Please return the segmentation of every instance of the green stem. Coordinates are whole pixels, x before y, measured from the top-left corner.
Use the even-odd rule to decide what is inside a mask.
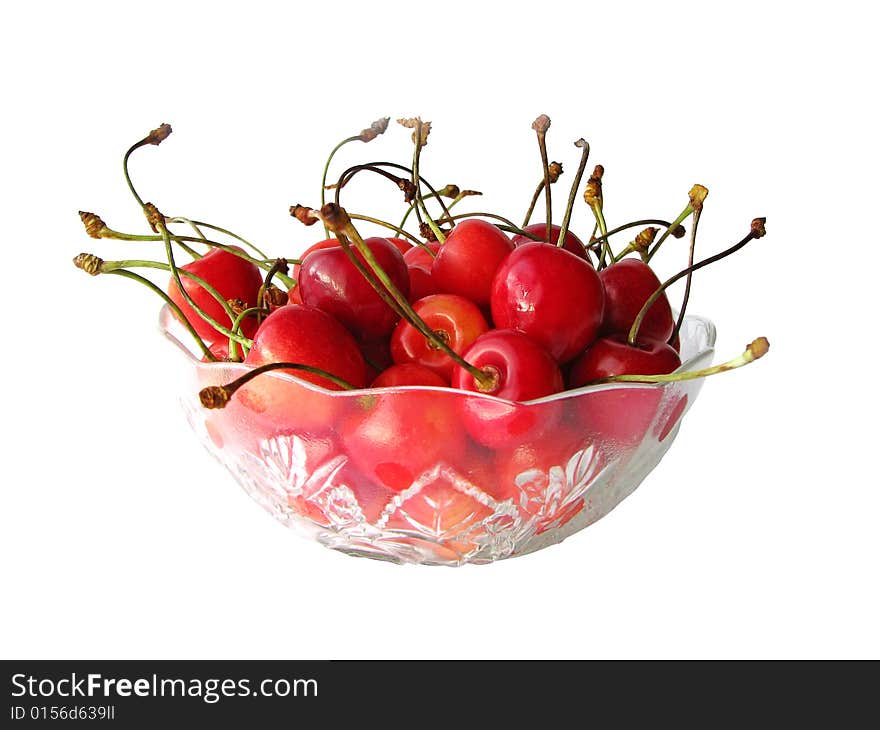
[[[120,276],[137,281],[148,287],[162,298],[193,337],[203,354],[204,358],[210,361],[216,361],[217,359],[206,345],[194,328],[191,323],[187,320],[179,306],[169,297],[167,293],[150,280],[136,273],[123,269],[115,269],[101,272]]]
[[[613,261],[613,253],[610,248],[608,240],[608,234],[607,225],[605,221],[601,201],[590,207],[593,210],[598,228],[601,235],[599,240],[603,242],[602,251],[597,268],[599,270],[605,268],[605,258],[607,254],[610,263]]]
[[[406,238],[414,244],[425,248],[429,248],[422,241],[412,234],[406,231],[401,227],[395,226],[388,222],[361,214],[352,214],[349,215],[353,219],[360,220],[381,226],[393,231]]]
[[[649,263],[662,244],[675,229],[690,215],[695,211],[689,203],[679,216],[671,223],[663,233],[660,238],[649,252],[647,256],[647,262]]]
[[[269,270],[276,259],[267,260],[254,258],[239,248],[207,239],[200,239],[195,237],[174,235],[169,232],[169,238],[180,245],[184,242],[202,243],[211,247],[220,249],[237,256],[251,263],[264,270]],[[153,242],[165,240],[161,235],[151,234],[129,234],[105,228],[102,237],[114,240]],[[294,280],[284,274],[278,274],[278,278],[288,287],[296,286]],[[299,259],[288,259],[288,263],[295,264],[301,263]],[[203,223],[198,224],[209,227]]]
[[[248,347],[252,346],[252,341],[224,326],[204,312],[195,302],[183,286],[178,268],[174,259],[174,255],[170,237],[166,227],[160,223],[158,227],[165,244],[166,254],[172,277],[185,301],[209,324],[222,334],[234,341]],[[224,299],[223,304],[224,311],[229,317],[231,323],[235,320],[235,316],[228,304]]]
[[[677,382],[697,379],[736,369],[752,362],[763,356],[769,349],[769,343],[766,338],[760,337],[748,345],[745,351],[738,357],[718,365],[698,370],[655,375],[622,374],[595,380],[584,385],[588,386],[618,382],[647,383],[660,383]]]
[[[321,206],[323,207],[326,201],[325,193],[326,189],[326,183],[330,165],[333,158],[338,151],[345,145],[349,143],[360,139],[360,135],[356,135],[347,138],[338,143],[331,151],[325,163],[323,171],[321,189]],[[329,238],[331,232],[325,223],[324,227],[325,233],[325,238]]]
[[[266,260],[268,257],[254,244],[235,233],[220,227],[206,222],[198,221],[191,222],[196,226],[213,230],[228,236],[237,240],[252,250],[262,259]]]
[[[479,384],[489,386],[492,382],[491,377],[466,361],[457,353],[424,322],[411,306],[406,298],[397,288],[354,227],[350,221],[337,234],[341,233],[350,240],[365,260],[375,276],[397,304],[397,309],[402,310],[404,319],[412,325],[436,347],[448,355],[451,359],[469,372]]]

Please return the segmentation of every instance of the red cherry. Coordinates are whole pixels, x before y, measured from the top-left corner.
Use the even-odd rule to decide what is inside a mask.
[[[554,427],[561,413],[561,403],[551,402],[539,405],[522,405],[518,402],[536,399],[563,390],[563,380],[558,365],[546,351],[523,334],[510,330],[491,330],[477,339],[462,357],[471,364],[490,375],[494,381],[490,388],[481,388],[470,372],[456,364],[451,382],[455,388],[486,393],[511,402],[474,396],[460,399],[458,403],[465,427],[472,438],[480,444],[492,448],[502,448],[535,438]]]
[[[562,248],[583,259],[592,265],[592,262],[585,246],[579,237],[570,230],[567,230]],[[546,223],[535,223],[528,226],[522,230],[533,235],[539,236],[541,240],[546,242]],[[534,239],[521,234],[516,234],[512,239],[513,244],[517,247],[527,243],[534,242]],[[551,227],[551,238],[549,242],[555,246],[561,231],[560,226],[553,224]]]
[[[642,337],[636,345],[629,345],[625,335],[615,334],[598,339],[573,362],[569,371],[568,382],[570,388],[576,388],[598,379],[625,374],[650,375],[671,373],[682,364],[677,352],[664,342]]]
[[[310,252],[302,261],[299,277],[300,296],[305,304],[316,307],[332,315],[360,339],[371,339],[380,338],[390,334],[399,319],[397,315],[381,298],[348,258],[340,245]],[[367,238],[365,243],[396,287],[406,296],[409,291],[409,277],[407,267],[402,255],[395,245],[384,238]],[[353,249],[356,257],[366,264],[361,254]]]
[[[408,240],[400,238],[394,237],[387,237],[387,240],[390,242],[404,255],[411,249],[415,247],[418,248],[418,246],[414,246],[414,244]]]
[[[574,357],[597,336],[603,318],[604,296],[599,276],[589,264],[565,250],[542,243],[532,242],[520,246],[507,257],[498,270],[492,285],[492,317],[497,327],[523,332],[545,348],[558,362],[563,363]]]
[[[439,291],[460,295],[481,306],[489,305],[493,277],[500,264],[513,249],[513,244],[507,236],[494,225],[480,219],[467,219],[457,224],[440,248],[432,267],[432,278]]]
[[[179,267],[198,276],[214,287],[224,300],[239,299],[248,307],[256,306],[260,287],[263,281],[259,268],[252,263],[223,249],[214,248],[202,257]],[[196,312],[185,299],[173,278],[169,284],[168,293],[200,336],[209,344],[226,338]],[[230,327],[232,322],[219,302],[199,284],[185,276],[180,276],[185,291],[205,313],[221,324]]]
[[[422,246],[413,246],[403,255],[408,267],[410,279],[410,300],[415,301],[431,294],[437,293],[437,286],[433,281],[431,273],[435,257],[432,257]],[[429,241],[426,245],[436,254],[440,250],[441,244]]]
[[[603,333],[628,333],[637,315],[650,296],[660,287],[661,283],[650,267],[639,259],[626,258],[605,268],[599,273],[605,292],[605,313],[603,323]],[[673,332],[674,323],[669,302],[664,293],[651,307],[642,321],[639,331],[639,340],[643,337],[667,341]]]
[[[432,370],[417,363],[404,363],[390,366],[378,375],[371,384],[370,388],[408,386],[426,386],[449,387],[448,381]]]
[[[378,339],[358,342],[367,367],[367,374],[366,381],[370,382],[384,370],[393,364],[390,347],[390,339],[386,337]]]
[[[558,427],[536,439],[517,444],[508,449],[497,452],[496,469],[498,487],[508,498],[512,498],[522,512],[533,517],[542,514],[543,522],[550,522],[559,517],[559,511],[562,505],[554,504],[555,499],[547,497],[553,492],[552,470],[564,471],[571,457],[589,444],[589,438],[575,419],[561,423]]]
[[[363,357],[352,335],[330,315],[318,309],[303,305],[287,305],[278,309],[266,318],[257,333],[245,363],[255,366],[273,362],[293,362],[312,366],[334,374],[357,388],[365,387],[366,369]],[[267,373],[253,380],[241,388],[237,395],[246,406],[282,427],[295,430],[327,430],[333,427],[344,405],[344,399],[313,390]],[[311,382],[329,390],[340,390],[339,386],[317,375],[301,371],[288,371],[299,379]]]
[[[398,492],[407,488],[424,472],[441,462],[454,463],[464,452],[466,441],[460,425],[455,405],[456,393],[406,391],[365,396],[357,400],[354,413],[342,423],[341,432],[346,450],[357,467],[370,478],[389,489]]]
[[[413,309],[430,328],[440,336],[453,351],[460,355],[481,335],[490,328],[477,306],[465,298],[450,294],[435,294],[413,303]],[[446,379],[450,380],[455,363],[447,354],[433,346],[426,337],[407,321],[401,319],[393,333],[391,339],[391,354],[396,363],[416,362],[434,370]]]
[[[300,261],[314,251],[339,247],[341,243],[336,239],[326,239],[316,243],[311,246],[299,257]],[[299,286],[289,289],[289,299],[290,303],[301,304],[303,303],[300,292]],[[298,281],[301,264],[292,264],[290,272],[290,276],[294,281]]]

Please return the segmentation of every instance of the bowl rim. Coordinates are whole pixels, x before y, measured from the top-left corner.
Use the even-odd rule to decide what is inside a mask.
[[[582,386],[578,388],[562,391],[527,401],[513,401],[489,394],[443,386],[394,386],[375,388],[363,388],[351,390],[331,390],[302,379],[290,373],[277,371],[265,373],[266,376],[295,383],[312,391],[334,397],[347,398],[409,392],[436,392],[462,394],[468,397],[477,397],[497,403],[516,406],[532,406],[581,396],[590,393],[614,390],[651,389],[662,389],[677,383],[641,383],[621,382]],[[196,367],[206,369],[235,368],[245,370],[254,369],[251,365],[241,362],[218,361],[214,362],[204,361],[175,334],[174,329],[179,329],[182,335],[186,330],[175,319],[167,303],[160,310],[158,323],[161,334]],[[714,354],[717,332],[714,322],[700,315],[687,314],[683,321],[700,324],[706,333],[707,345],[684,362],[674,372],[687,372],[695,369],[696,362]],[[673,311],[673,317],[677,319],[677,313]]]

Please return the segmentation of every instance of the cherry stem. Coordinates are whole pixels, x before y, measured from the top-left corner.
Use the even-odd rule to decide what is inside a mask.
[[[218,244],[209,240],[201,233],[200,228],[207,228],[221,233],[237,240],[252,250],[264,261],[268,259],[265,253],[254,244],[233,232],[218,226],[205,222],[192,220],[179,216],[177,217],[169,218],[167,222],[176,222],[181,221],[189,224],[197,231],[202,238],[204,243],[207,245],[216,247]]]
[[[533,240],[538,241],[542,240],[540,236],[528,232],[521,228],[505,217],[495,214],[487,212],[471,212],[451,216],[445,216],[437,220],[440,224],[448,222],[452,222],[463,219],[476,217],[487,218],[500,221],[504,224],[507,228],[505,229],[522,236],[523,235]]]
[[[451,209],[467,196],[482,195],[482,192],[471,190],[459,190],[458,187],[454,186],[447,186],[439,191],[430,193],[422,197],[425,199],[432,198],[451,197],[445,192],[451,188],[456,191],[452,198],[451,202],[444,208],[447,212]],[[400,230],[404,227],[410,215],[416,207],[415,200],[409,206],[400,223]]]
[[[326,160],[323,171],[320,198],[322,207],[326,201],[325,195],[326,187],[326,183],[330,165],[336,153],[344,146],[349,143],[359,140],[359,136],[355,135],[342,140],[332,149]],[[325,233],[325,237],[329,238],[330,233],[329,228],[324,224]]]
[[[636,227],[650,225],[657,225],[667,227],[672,225],[667,221],[660,219],[643,219],[641,220],[629,222],[607,232],[605,236],[591,238],[593,244],[600,243],[623,231]],[[626,254],[622,253],[612,259],[612,263],[617,263]]]
[[[427,208],[421,193],[421,186],[419,170],[420,155],[423,144],[427,140],[427,135],[424,131],[426,126],[420,118],[416,118],[413,134],[414,148],[412,167],[412,181],[415,187],[416,201],[423,211],[428,223],[436,238],[441,244],[445,242],[446,236],[434,220]],[[445,215],[450,214],[440,196],[436,196],[441,203]],[[429,122],[426,129],[430,130]]]
[[[668,226],[659,239],[654,245],[647,255],[646,263],[649,263],[662,244],[677,227],[682,224],[684,220],[694,212],[694,208],[689,203],[677,218]]]
[[[287,274],[289,263],[285,258],[277,258],[266,274],[264,280],[258,291],[257,304],[258,307],[268,306],[266,299],[269,288],[272,282],[272,278],[277,275],[282,275]],[[258,322],[260,321],[258,316]]]
[[[160,221],[157,226],[165,244],[166,254],[171,273],[181,295],[202,319],[231,340],[247,347],[252,346],[252,341],[218,322],[202,310],[183,286],[179,270],[174,259],[173,249],[168,231],[164,224]],[[231,324],[235,319],[235,315],[228,303],[223,299],[222,304],[225,312],[229,317]],[[230,352],[230,356],[235,357],[234,353]]]
[[[358,134],[347,138],[338,143],[331,151],[325,163],[323,171],[321,189],[321,205],[323,206],[326,202],[325,197],[326,183],[330,165],[335,155],[342,147],[351,142],[357,141],[361,141],[365,143],[371,141],[386,131],[389,118],[382,118],[372,123],[370,127],[363,130]],[[330,231],[328,227],[324,225],[325,233],[325,237],[329,238]]]
[[[614,257],[608,241],[608,232],[601,201],[597,201],[590,207],[593,211],[599,231],[601,235],[598,240],[602,240],[602,250],[598,264],[597,269],[601,270],[606,267],[605,259],[607,254],[610,264]]]
[[[746,349],[740,356],[721,364],[699,370],[674,372],[669,374],[651,375],[624,374],[598,379],[584,385],[588,386],[617,382],[650,383],[659,383],[676,382],[701,378],[742,367],[764,356],[769,350],[769,341],[764,337],[759,337],[747,345]]]
[[[281,362],[272,362],[257,367],[238,378],[223,386],[208,386],[199,392],[200,401],[205,408],[214,409],[225,407],[237,390],[258,376],[270,371],[282,369],[303,371],[319,376],[331,382],[345,390],[356,390],[353,385],[333,374],[319,368],[299,363]]]
[[[546,143],[546,133],[550,125],[550,119],[545,115],[540,115],[531,126],[536,132],[539,147],[544,179],[544,188],[546,215],[546,230],[545,241],[550,242],[552,230],[552,198],[549,165]]]
[[[328,204],[322,208],[320,215],[336,234],[350,258],[371,285],[388,304],[385,293],[393,299],[392,309],[427,338],[430,343],[446,354],[473,376],[478,383],[484,384],[488,383],[489,377],[479,369],[469,363],[448,346],[446,342],[433,331],[415,311],[381,266],[352,223],[346,211],[338,206]],[[373,277],[365,274],[361,263],[347,247],[348,240],[352,243],[367,263],[373,274],[381,283],[376,283]]]
[[[195,237],[174,235],[169,232],[169,237],[176,243],[182,246],[182,242],[191,242],[202,243],[212,248],[220,249],[237,256],[265,270],[270,268],[274,260],[260,259],[255,258],[235,247],[208,239],[200,239]],[[113,240],[135,241],[142,241],[147,242],[164,240],[161,235],[153,235],[131,234],[121,232],[105,227],[102,231],[101,237]],[[280,273],[276,276],[289,288],[295,286],[294,279]],[[297,264],[302,263],[297,259],[288,259],[288,263]],[[200,226],[217,228],[201,222],[195,222]],[[228,233],[221,229],[215,229],[221,232]],[[167,219],[172,222],[176,219]]]
[[[116,273],[116,271],[132,268],[150,268],[171,272],[171,267],[167,263],[148,260],[133,260],[105,261],[97,258],[97,264],[93,266],[91,262],[79,257],[88,256],[82,254],[74,259],[74,263],[79,267],[94,275],[101,274]],[[200,286],[220,304],[232,321],[236,315],[228,303],[216,289],[203,279],[197,275],[184,269],[177,269],[181,275],[193,281]],[[210,320],[199,307],[193,306],[197,313],[208,321]],[[182,313],[180,314],[187,326],[191,326]],[[163,300],[170,301],[163,292]],[[180,311],[178,307],[174,305],[175,311]],[[245,338],[245,343],[250,343],[249,339]],[[233,354],[231,348],[229,354]]]
[[[685,289],[679,314],[672,333],[668,340],[668,344],[674,342],[678,334],[683,323],[690,294],[692,279],[695,249],[698,224],[701,216],[702,208],[694,209],[692,223],[688,262],[689,271],[686,277]]]
[[[571,187],[564,215],[556,245],[561,248],[564,244],[574,205],[575,198],[590,154],[590,145],[582,138],[574,142],[575,146],[582,149],[582,153],[580,163]]]
[[[435,255],[425,243],[412,234],[408,232],[401,227],[396,226],[386,221],[361,214],[355,214],[353,213],[349,215],[353,219],[371,223],[381,226],[393,231],[407,239],[415,245],[424,248],[430,252],[433,257]]]
[[[396,163],[385,161],[378,161],[367,164],[357,165],[349,168],[343,172],[335,186],[336,190],[348,184],[353,176],[359,172],[365,170],[371,170],[376,171],[375,168],[386,167],[406,172],[412,174],[411,168]],[[431,193],[431,197],[435,197],[442,207],[444,214],[449,214],[448,208],[442,198],[442,195],[425,178],[420,176],[420,183],[424,183]],[[419,223],[423,222],[419,211],[418,204],[415,209]],[[339,203],[338,192],[335,200],[337,204]],[[417,198],[413,203],[418,203]]]
[[[121,268],[109,270],[104,273],[121,276],[127,278],[137,281],[146,286],[159,295],[176,315],[179,320],[185,327],[195,340],[205,359],[212,361],[216,361],[217,359],[196,331],[192,325],[186,318],[178,305],[169,297],[167,293],[150,280],[134,272]]]
[[[751,231],[741,241],[727,249],[685,269],[679,272],[661,284],[646,301],[636,317],[629,331],[627,340],[629,345],[636,346],[638,333],[646,314],[667,288],[682,278],[708,265],[726,257],[741,249],[751,240],[762,237],[765,233],[764,226],[766,218],[757,218],[752,221]]]
[[[256,306],[246,308],[237,314],[231,328],[235,332],[239,333],[244,319],[255,314],[258,318],[261,315],[268,315],[270,311],[262,307]],[[228,351],[230,355],[230,361],[235,362],[237,357],[237,344],[230,338],[228,346]],[[246,358],[250,348],[242,345],[242,357]]]

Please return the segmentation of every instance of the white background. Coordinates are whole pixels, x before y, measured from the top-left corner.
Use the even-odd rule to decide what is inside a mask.
[[[3,72],[2,169],[3,422],[0,533],[0,654],[5,658],[880,657],[878,564],[880,491],[877,475],[877,190],[876,38],[863,3],[606,3],[458,3],[327,3],[284,10],[281,3],[40,3],[6,9],[0,48]],[[611,225],[642,216],[673,217],[695,181],[711,188],[701,226],[700,250],[713,252],[742,237],[754,216],[767,215],[767,237],[695,278],[691,307],[719,325],[718,357],[732,357],[759,334],[773,343],[767,359],[707,383],[670,453],[636,493],[605,519],[559,545],[524,558],[462,569],[414,568],[352,559],[307,542],[263,514],[194,440],[176,404],[176,360],[156,331],[157,299],[123,279],[88,279],[69,262],[82,249],[122,259],[126,245],[86,238],[76,211],[93,209],[117,230],[147,230],[121,179],[121,152],[162,121],[175,129],[163,146],[139,151],[131,164],[139,189],[165,212],[207,219],[238,230],[278,255],[300,252],[314,236],[287,216],[289,204],[317,202],[321,164],[331,145],[380,117],[421,115],[435,126],[421,165],[430,179],[484,190],[481,206],[520,216],[540,174],[531,121],[540,113],[551,115],[550,156],[567,164],[556,200],[563,199],[578,159],[572,141],[584,135],[605,167],[606,214]],[[339,164],[382,158],[409,160],[409,134],[396,126],[369,147],[348,147]],[[685,242],[670,242],[660,269],[671,274],[685,258]],[[397,206],[394,195],[363,190],[360,207]],[[582,203],[574,222],[588,228]]]

